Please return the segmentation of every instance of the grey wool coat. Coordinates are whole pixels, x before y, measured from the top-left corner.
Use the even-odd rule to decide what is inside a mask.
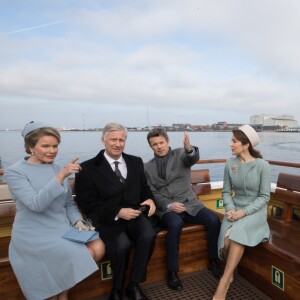
[[[247,163],[241,163],[237,156],[229,160],[225,165],[224,178],[224,184],[222,193],[225,209],[227,211],[244,209],[246,216],[234,222],[227,221],[226,217],[223,218],[218,244],[219,255],[222,259],[222,252],[224,245],[224,238],[229,228],[231,228],[229,235],[230,239],[246,246],[255,246],[261,242],[269,239],[270,232],[267,220],[267,204],[270,198],[270,191],[271,185],[269,167],[269,163],[259,158]]]
[[[168,205],[176,202],[184,203],[187,209],[187,213],[194,216],[205,206],[198,199],[191,186],[191,166],[195,164],[199,159],[199,149],[194,146],[194,150],[191,154],[187,154],[184,148],[178,148],[173,150],[167,164],[166,173],[166,181],[158,176],[157,168],[155,158],[154,158],[145,164],[145,171],[148,183],[154,196],[155,203],[157,207],[156,213],[160,218],[165,213],[170,211],[167,208]]]

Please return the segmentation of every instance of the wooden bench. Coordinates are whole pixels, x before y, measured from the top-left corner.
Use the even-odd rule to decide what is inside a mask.
[[[188,225],[184,226],[180,242],[179,258],[180,264],[180,269],[179,274],[185,274],[196,271],[207,266],[208,262],[207,251],[207,240],[205,227],[201,225]],[[112,287],[112,279],[102,280],[103,270],[110,264],[105,256],[99,263],[100,269],[96,272],[88,277],[71,289],[69,296],[70,299],[80,300],[108,294]],[[0,255],[0,299],[7,299],[14,300],[24,299],[9,262],[8,253],[8,247],[10,239],[10,235],[0,237],[1,248]],[[154,251],[148,266],[146,283],[151,283],[166,279],[166,263],[165,242],[166,230],[162,230],[158,233]],[[193,170],[191,173],[191,183],[197,195],[210,193],[211,189],[209,172],[208,168],[203,170]],[[0,200],[0,232],[3,227],[12,225],[15,212],[15,203],[10,199]],[[70,179],[70,183],[74,190],[74,179]],[[127,278],[130,271],[128,269],[126,276]]]
[[[278,218],[284,222],[289,222],[296,219],[299,219],[298,215],[299,214],[295,211],[297,207],[299,210],[299,197],[300,187],[299,176],[285,173],[280,173],[278,177],[277,187],[274,195],[272,198],[272,208],[270,211],[271,215]]]
[[[197,196],[206,195],[211,193],[211,186],[209,170],[208,169],[204,169],[202,170],[192,170],[191,173],[191,184],[193,189]]]
[[[267,294],[273,299],[283,299],[287,300],[292,299],[299,299],[300,291],[300,222],[293,219],[293,210],[300,207],[300,176],[280,173],[278,177],[277,186],[274,195],[272,195],[272,200],[271,207],[278,204],[283,210],[282,216],[269,216],[268,221],[271,233],[269,242],[263,243],[253,248],[247,247],[243,258],[238,269],[239,273],[256,286]],[[283,287],[284,291],[280,288]]]

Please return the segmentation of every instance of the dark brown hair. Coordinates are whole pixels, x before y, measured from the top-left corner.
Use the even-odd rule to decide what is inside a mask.
[[[169,140],[169,138],[167,132],[162,128],[157,128],[150,130],[148,134],[147,135],[147,139],[150,146],[150,138],[154,137],[158,137],[160,136],[164,137],[168,142]]]
[[[240,130],[236,129],[238,130],[233,130],[232,132],[235,138],[239,141],[244,145],[249,144],[249,148],[248,148],[250,155],[256,158],[263,158],[262,154],[257,150],[253,148],[253,147],[250,141],[246,135],[242,130]]]

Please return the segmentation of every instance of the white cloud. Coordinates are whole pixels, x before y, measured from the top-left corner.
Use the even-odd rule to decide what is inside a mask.
[[[14,127],[14,120],[5,116],[11,112],[9,106],[22,107],[22,114],[18,122],[28,121],[25,116],[34,108],[38,108],[42,119],[51,106],[62,111],[74,110],[68,116],[73,126],[82,126],[82,116],[89,107],[97,107],[96,111],[103,109],[106,115],[103,121],[117,108],[121,119],[139,125],[146,125],[144,114],[147,108],[152,109],[152,120],[161,123],[173,123],[177,118],[197,120],[197,113],[207,124],[222,120],[233,122],[249,121],[249,115],[263,113],[294,114],[300,121],[300,110],[297,105],[299,97],[300,49],[298,12],[300,3],[292,0],[283,2],[279,0],[247,1],[230,0],[224,1],[154,1],[113,1],[105,7],[94,1],[86,1],[80,6],[73,7],[66,2],[51,4],[50,10],[47,3],[38,5],[34,24],[27,25],[32,13],[28,10],[26,24],[11,10],[11,18],[0,18],[4,28],[10,28],[9,32],[16,32],[9,35],[2,34],[0,54],[3,61],[0,66],[0,101],[6,104],[0,113],[0,128]],[[99,122],[96,115],[89,112],[91,125]],[[50,26],[41,26],[66,18],[66,22]],[[59,13],[55,13],[56,5],[60,5]],[[19,101],[27,102],[25,108]],[[25,28],[33,29],[21,32]]]

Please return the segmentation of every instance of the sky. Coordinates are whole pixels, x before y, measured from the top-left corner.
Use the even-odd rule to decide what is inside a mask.
[[[128,127],[137,126],[170,125],[174,123],[188,123],[198,125],[212,124],[222,121],[245,124],[250,122],[250,116],[257,114],[282,114],[293,115],[300,124],[300,33],[300,0],[92,0],[27,0],[2,0],[0,14],[0,129],[13,129],[22,128],[30,121],[43,121],[55,127],[86,129],[100,127],[111,121],[117,121]]]

